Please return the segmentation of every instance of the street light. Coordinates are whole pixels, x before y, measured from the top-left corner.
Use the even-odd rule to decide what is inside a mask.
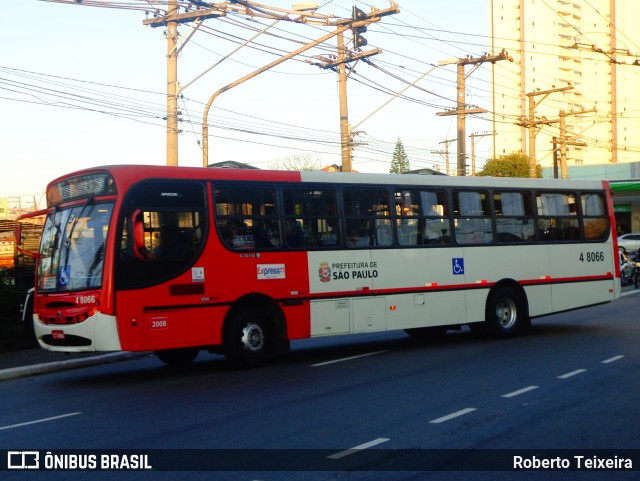
[[[222,93],[233,88],[283,62],[296,56],[305,51],[310,49],[343,32],[350,28],[349,23],[338,27],[334,32],[328,33],[320,38],[309,43],[290,53],[285,55],[241,78],[217,90],[209,99],[204,110],[202,128],[203,162],[203,167],[207,166],[209,162],[208,123],[208,114],[214,100]]]

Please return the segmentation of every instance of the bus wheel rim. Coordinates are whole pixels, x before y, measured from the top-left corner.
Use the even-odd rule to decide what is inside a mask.
[[[261,326],[257,324],[253,323],[248,323],[242,330],[241,342],[245,350],[256,352],[261,351],[264,347],[265,341],[265,337],[264,332]]]
[[[517,308],[514,300],[509,298],[500,299],[496,306],[496,317],[499,324],[501,328],[506,329],[513,327],[517,320]]]

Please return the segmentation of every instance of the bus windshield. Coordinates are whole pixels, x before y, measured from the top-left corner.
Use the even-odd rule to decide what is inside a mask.
[[[109,223],[113,209],[113,203],[94,203],[89,199],[82,204],[63,209],[55,209],[47,218],[43,231],[37,273],[39,291],[56,292],[64,292],[90,288],[99,288],[102,282],[103,262]]]

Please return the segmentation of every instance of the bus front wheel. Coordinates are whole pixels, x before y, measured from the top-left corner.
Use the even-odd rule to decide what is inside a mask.
[[[264,364],[269,360],[272,354],[273,338],[269,324],[260,311],[252,307],[241,307],[234,313],[225,329],[223,344],[223,349],[225,357],[233,366],[241,368],[254,367]]]
[[[506,286],[497,289],[490,293],[486,303],[485,320],[484,327],[491,336],[501,338],[507,338],[516,336],[524,332],[530,324],[528,317],[526,306],[526,302],[523,298],[522,294],[512,287]]]

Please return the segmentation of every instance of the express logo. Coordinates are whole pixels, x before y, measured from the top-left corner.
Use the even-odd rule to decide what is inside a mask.
[[[285,279],[286,275],[285,264],[257,264],[257,280],[276,279]]]
[[[328,263],[326,262],[321,262],[319,268],[319,277],[321,282],[329,282],[331,279],[331,270]]]

